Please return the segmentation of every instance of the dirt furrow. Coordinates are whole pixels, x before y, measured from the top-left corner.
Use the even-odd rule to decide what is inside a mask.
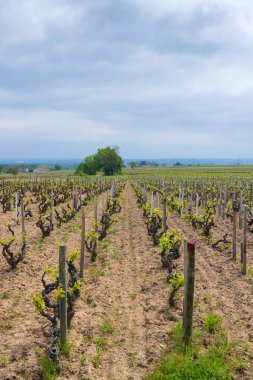
[[[130,184],[127,183],[121,201],[123,205],[121,213],[116,216],[114,224],[110,228],[110,232],[107,237],[108,247],[101,250],[96,263],[92,265],[88,264],[86,271],[86,280],[82,290],[82,296],[78,302],[74,319],[74,325],[71,330],[70,337],[74,344],[71,363],[65,363],[64,374],[60,379],[121,380],[140,380],[165,348],[165,344],[171,327],[167,305],[168,301],[168,287],[165,281],[166,273],[162,270],[160,258],[158,251],[153,245],[148,236],[141,210],[137,206],[136,199]]]

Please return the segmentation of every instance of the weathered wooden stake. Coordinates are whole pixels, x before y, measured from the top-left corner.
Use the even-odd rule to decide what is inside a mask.
[[[154,204],[154,194],[152,190],[151,195],[151,200],[150,205],[151,203],[150,212],[150,216],[152,217],[153,216]]]
[[[24,235],[26,235],[25,224],[25,220],[24,205],[22,200],[20,204],[21,208],[21,217],[22,233]]]
[[[84,258],[85,240],[85,208],[83,205],[81,208],[81,241],[80,258],[80,278],[83,278],[84,272]]]
[[[191,188],[190,199],[190,209],[192,212],[193,204],[193,191]]]
[[[235,207],[233,207],[233,260],[236,260],[236,254],[237,252],[236,253],[237,248],[236,246],[237,230],[237,211]]]
[[[183,317],[184,337],[184,341],[187,346],[190,343],[192,335],[193,308],[194,292],[195,268],[195,242],[187,242],[187,245],[185,242],[185,253],[186,257],[184,261],[186,268],[184,268],[185,277],[184,282],[184,313]]]
[[[102,191],[101,198],[102,212],[103,214],[104,212],[104,194]]]
[[[15,220],[17,226],[18,223],[18,195],[15,191]]]
[[[247,205],[244,205],[243,212],[243,229],[242,246],[242,274],[245,275],[246,275],[247,267],[247,263],[246,254],[247,246],[246,242],[247,234]]]
[[[157,207],[159,210],[160,207],[159,194],[158,190],[156,193],[156,201]]]
[[[80,207],[82,204],[82,188],[80,185],[79,193],[79,197]]]
[[[63,298],[62,296],[59,300],[59,306],[60,328],[60,340],[61,346],[65,344],[67,340],[67,327],[68,329],[67,322],[67,282],[66,261],[66,246],[62,245],[60,245],[59,250],[59,285],[63,290],[65,292]]]
[[[240,186],[240,204],[239,219],[239,227],[241,230],[242,226],[242,220],[243,206],[242,201],[243,203],[242,198],[242,189]],[[241,187],[241,184],[240,185]]]
[[[53,191],[51,191],[51,202],[50,217],[50,227],[52,231],[53,225],[53,210],[54,204]]]
[[[167,230],[167,200],[165,196],[163,199],[163,228],[164,234]]]
[[[221,216],[222,210],[222,189],[220,185],[220,193],[219,198],[218,213],[218,218],[222,217]]]
[[[196,197],[196,216],[198,216],[198,212],[199,200],[199,196],[197,192]]]
[[[98,213],[97,206],[97,196],[95,196],[94,199],[94,211],[95,227],[95,233],[99,232],[98,231],[98,226],[97,224],[98,218],[97,211]]]

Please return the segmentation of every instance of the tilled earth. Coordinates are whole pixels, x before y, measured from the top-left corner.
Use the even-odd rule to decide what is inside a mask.
[[[75,313],[69,333],[69,338],[72,345],[70,357],[62,359],[62,372],[58,379],[109,380],[140,380],[150,370],[166,347],[171,329],[182,317],[182,293],[174,308],[169,308],[168,303],[169,290],[166,281],[166,271],[162,268],[158,248],[154,246],[148,235],[142,212],[138,207],[132,187],[128,182],[121,196],[122,211],[113,217],[114,222],[110,228],[107,237],[99,246],[99,254],[95,263],[91,263],[88,252],[85,257],[85,274],[80,296],[75,307]],[[0,363],[0,379],[41,379],[40,358],[46,351],[52,339],[48,322],[34,311],[32,300],[35,291],[42,290],[41,277],[45,265],[56,265],[58,257],[58,243],[66,242],[68,253],[80,246],[80,214],[75,219],[55,231],[40,244],[34,237],[29,246],[26,259],[13,271],[9,271],[6,263],[1,256],[0,261],[1,288],[0,293],[0,331],[2,340],[0,348],[0,358],[6,358],[4,365]],[[222,316],[224,327],[227,331],[230,339],[236,340],[238,349],[245,343],[253,340],[252,323],[253,288],[248,278],[240,275],[238,263],[233,262],[227,252],[216,255],[213,249],[208,246],[201,236],[188,225],[178,216],[170,215],[168,222],[169,228],[176,227],[185,238],[194,240],[196,244],[196,286],[194,320],[196,325],[200,325],[207,313],[214,312]],[[244,354],[249,368],[236,376],[237,379],[253,379],[252,365],[249,359],[252,348]],[[93,219],[93,204],[86,207],[88,231]],[[177,270],[183,272],[181,257],[177,262]]]

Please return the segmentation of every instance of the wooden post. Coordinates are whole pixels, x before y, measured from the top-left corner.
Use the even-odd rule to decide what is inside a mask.
[[[95,227],[95,233],[99,232],[98,231],[97,218],[98,220],[97,209],[97,196],[95,196],[94,199],[94,211]]]
[[[247,247],[246,243],[247,227],[247,205],[244,205],[243,212],[243,228],[242,245],[242,274],[245,275],[246,275],[247,268],[246,253]]]
[[[188,240],[184,239],[184,293],[185,291],[185,285],[187,281],[187,277],[188,259],[188,255],[186,254],[187,250],[187,241]],[[186,298],[184,294],[183,303],[183,327],[185,330],[185,306],[186,308],[185,301]]]
[[[80,278],[83,278],[84,272],[84,258],[85,240],[85,208],[83,205],[81,208],[81,242],[80,259]]]
[[[76,191],[75,187],[73,187],[73,191],[72,195],[73,199],[73,208],[76,213],[77,211],[77,202]]]
[[[187,245],[185,242],[185,248],[186,248],[184,253],[186,257],[184,261],[186,268],[184,268],[185,277],[184,282],[184,313],[183,317],[184,335],[184,341],[187,346],[190,343],[192,335],[193,308],[194,292],[195,268],[195,242],[187,242]]]
[[[239,227],[241,230],[242,226],[242,214],[243,210],[241,209],[243,209],[242,198],[242,192],[241,183],[240,186],[240,204],[239,219]]]
[[[182,189],[181,186],[181,182],[179,186],[179,192],[178,201],[180,204],[181,200],[181,193]]]
[[[78,209],[78,198],[76,190],[74,194],[75,206],[75,213],[77,213]]]
[[[150,216],[152,217],[153,216],[154,204],[154,194],[152,190],[151,193],[151,200],[150,205],[151,203],[150,212]]]
[[[17,226],[18,223],[18,195],[15,191],[15,220]]]
[[[80,186],[79,194],[79,198],[80,206],[82,206],[82,186]]]
[[[196,197],[196,216],[198,216],[198,212],[199,200],[199,196],[197,192]]]
[[[233,260],[236,260],[236,245],[237,229],[237,210],[234,206],[233,209]]]
[[[157,209],[161,208],[160,207],[159,197],[159,193],[157,190],[156,195],[156,199]]]
[[[163,201],[163,228],[164,234],[167,230],[167,201],[166,196],[164,196]]]
[[[222,189],[220,185],[220,192],[219,199],[218,214],[218,218],[222,217],[221,216],[222,210]]]
[[[25,225],[25,221],[24,206],[23,202],[22,200],[20,204],[21,208],[21,216],[22,230],[22,234],[25,235],[26,235]]]
[[[181,218],[183,214],[184,202],[184,198],[185,188],[183,187],[181,195],[181,202],[182,206],[181,211]]]
[[[190,211],[192,211],[193,207],[192,203],[193,205],[193,190],[191,187],[190,200]]]
[[[65,344],[67,340],[67,327],[68,329],[67,322],[67,281],[66,260],[66,246],[62,245],[60,245],[59,250],[59,287],[61,287],[65,293],[64,296],[59,299],[59,306],[60,328],[60,340],[61,346]]]
[[[228,181],[226,184],[224,196],[224,211],[226,208],[227,204],[228,190]]]
[[[52,231],[53,225],[53,210],[54,204],[53,191],[51,191],[51,202],[50,217],[50,228]]]
[[[101,199],[102,211],[104,211],[104,194],[102,191],[101,195]]]

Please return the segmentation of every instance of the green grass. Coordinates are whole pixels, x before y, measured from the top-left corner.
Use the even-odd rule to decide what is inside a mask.
[[[245,353],[249,351],[251,347],[251,344],[249,342],[245,342],[244,344],[243,342],[242,349]]]
[[[57,369],[56,365],[48,356],[44,356],[41,360],[43,380],[54,380],[59,376],[59,372]]]
[[[135,293],[129,293],[129,296],[131,300],[135,300],[137,296],[137,294]]]
[[[133,367],[132,368],[136,366],[136,357],[137,353],[136,352],[132,352],[129,354],[128,363],[129,367]]]
[[[5,323],[0,323],[0,332],[1,330],[4,331],[9,330],[13,328],[15,325],[13,322],[3,322]]]
[[[211,297],[208,293],[204,293],[203,295],[203,299],[207,304],[211,298]]]
[[[82,355],[80,361],[80,367],[83,367],[85,365],[86,361],[86,356],[84,355]]]
[[[115,330],[115,329],[111,321],[107,319],[102,323],[102,325],[100,327],[100,331],[102,335],[109,334],[113,334]]]
[[[69,233],[63,237],[63,242],[66,243],[67,243],[70,237],[70,234]]]
[[[116,233],[120,231],[119,227],[118,227],[114,226],[116,227],[111,227],[109,232],[111,233],[109,234],[113,234]]]
[[[9,317],[11,319],[21,318],[25,316],[25,314],[17,311],[14,309],[13,309],[10,314]]]
[[[5,356],[0,356],[0,368],[5,368],[9,362],[8,358]]]
[[[204,327],[206,331],[210,333],[214,333],[218,331],[221,327],[222,320],[220,316],[213,314],[209,314],[206,319],[204,323]]]
[[[94,268],[90,268],[87,272],[87,276],[89,277],[98,276],[105,276],[106,274],[104,270],[101,269],[103,268],[98,268],[92,267]]]
[[[5,300],[12,298],[11,297],[11,293],[7,291],[8,292],[4,292],[4,293],[0,295],[0,299]]]
[[[152,372],[145,377],[145,380],[233,380],[233,371],[242,371],[245,367],[245,362],[237,356],[235,360],[235,354],[232,348],[232,344],[228,340],[226,334],[220,327],[221,319],[218,323],[216,318],[210,318],[208,315],[208,323],[206,320],[202,329],[194,329],[192,344],[186,348],[183,339],[183,329],[181,324],[176,326],[172,332],[171,336],[170,345],[167,352],[163,354],[160,360]],[[210,327],[216,332],[211,334],[206,326]],[[217,322],[210,324],[210,320]]]
[[[42,236],[41,236],[37,238],[35,242],[36,245],[40,245],[44,243],[45,238]]]
[[[225,250],[229,249],[230,246],[229,243],[220,242],[216,247],[217,251],[222,252],[227,251]]]
[[[104,241],[99,242],[99,248],[103,249],[107,248],[110,244],[110,242],[106,240],[102,240]]]
[[[66,342],[66,343],[62,345],[60,342],[58,344],[60,352],[66,357],[70,357],[70,354],[72,346],[73,346],[71,342],[69,341]]]
[[[82,226],[80,223],[76,223],[75,225],[70,227],[68,231],[70,232],[68,233],[74,233],[80,231]]]
[[[92,363],[94,367],[95,368],[99,368],[101,364],[101,354],[99,349],[97,347],[96,352],[96,354],[94,355],[92,359]]]
[[[105,336],[100,336],[96,337],[91,337],[90,342],[93,343],[102,348],[106,348],[108,344],[105,338],[103,337]]]
[[[111,251],[109,253],[109,257],[113,260],[117,260],[121,258],[121,252],[117,247],[113,247]]]

